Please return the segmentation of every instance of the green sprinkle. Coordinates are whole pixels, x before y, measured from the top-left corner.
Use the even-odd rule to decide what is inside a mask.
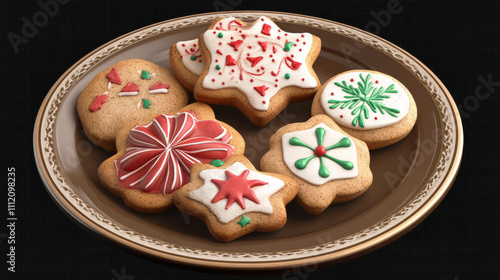
[[[221,32],[219,32],[218,35],[219,38],[222,38],[223,37],[223,33]]]
[[[216,70],[220,70],[221,68],[221,66],[217,64],[215,67]]]
[[[151,101],[148,100],[143,98],[142,100],[143,102],[143,107],[149,109],[151,104]]]
[[[290,51],[292,46],[293,46],[293,42],[287,42],[289,43],[285,43],[285,45],[283,49],[285,51]]]
[[[219,159],[214,159],[216,160],[213,160],[209,163],[212,165],[216,167],[219,167],[223,165],[224,163],[225,162]]]
[[[191,55],[191,59],[192,61],[196,60],[196,56],[195,55]]]
[[[151,77],[150,72],[148,71],[142,70],[141,75],[142,78],[145,79],[150,79]]]
[[[290,74],[288,73],[286,73],[284,77],[286,78],[284,79],[290,79]]]
[[[239,222],[236,222],[241,225],[242,228],[246,226],[246,225],[250,223],[250,218],[249,218],[244,215],[243,215]]]

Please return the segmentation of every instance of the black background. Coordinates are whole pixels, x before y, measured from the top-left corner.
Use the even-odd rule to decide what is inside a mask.
[[[5,234],[8,228],[0,227],[0,274],[9,279],[116,279],[114,273],[130,275],[137,279],[177,279],[181,277],[222,279],[245,278],[249,276],[199,271],[193,268],[184,268],[152,262],[90,234],[71,221],[50,198],[41,182],[34,163],[32,143],[33,124],[41,102],[54,82],[79,59],[101,45],[121,35],[154,23],[182,16],[231,8],[239,10],[269,10],[293,12],[329,19],[363,29],[374,19],[373,13],[387,8],[389,1],[272,1],[230,0],[194,2],[186,1],[158,1],[144,0],[139,2],[123,1],[69,1],[25,44],[21,44],[17,55],[6,36],[10,32],[20,35],[24,16],[30,20],[42,8],[34,1],[0,1],[1,80],[0,92],[2,139],[1,170],[4,186],[0,188],[0,224],[5,224],[7,186],[7,167],[15,166],[17,182],[16,273],[8,273],[6,264],[7,244]],[[353,260],[308,271],[259,275],[263,278],[275,279],[500,279],[500,194],[498,128],[498,116],[500,85],[491,86],[489,97],[483,85],[481,98],[475,97],[475,90],[481,83],[481,76],[500,83],[500,7],[498,1],[419,1],[401,0],[402,12],[392,16],[389,23],[379,31],[379,35],[401,47],[426,64],[444,83],[463,112],[462,117],[465,134],[465,146],[461,169],[451,190],[439,207],[423,222],[403,237],[382,248]],[[235,6],[215,7],[213,3],[231,3]]]

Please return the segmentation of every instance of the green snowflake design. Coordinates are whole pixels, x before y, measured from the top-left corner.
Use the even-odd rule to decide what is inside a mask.
[[[327,102],[333,104],[328,108],[334,109],[340,106],[341,109],[347,108],[352,110],[351,114],[356,115],[352,122],[353,127],[359,124],[360,127],[365,127],[365,119],[369,119],[369,110],[377,114],[377,110],[382,114],[388,113],[391,117],[397,117],[397,114],[401,112],[394,108],[390,108],[385,105],[384,100],[392,97],[384,94],[391,93],[398,93],[398,91],[394,89],[394,84],[391,84],[386,90],[382,87],[377,88],[373,86],[373,82],[370,82],[371,75],[369,73],[364,79],[361,73],[360,76],[361,82],[358,82],[358,87],[356,88],[351,85],[347,85],[346,81],[342,81],[342,84],[335,81],[335,85],[341,88],[343,92],[347,93],[349,95],[344,96],[345,100],[336,100],[332,99]]]
[[[352,162],[337,159],[326,154],[327,151],[338,148],[351,146],[351,140],[347,137],[342,138],[339,142],[331,146],[327,147],[323,147],[323,142],[325,134],[325,129],[319,126],[315,131],[316,136],[318,144],[317,148],[313,148],[306,144],[296,137],[292,137],[289,141],[290,144],[294,146],[302,146],[307,148],[313,151],[314,155],[309,157],[300,159],[295,162],[295,167],[301,170],[305,169],[310,161],[314,158],[318,157],[320,162],[320,167],[318,173],[323,179],[329,177],[330,173],[323,163],[323,158],[326,158],[338,164],[343,168],[347,170],[351,170],[354,166]]]

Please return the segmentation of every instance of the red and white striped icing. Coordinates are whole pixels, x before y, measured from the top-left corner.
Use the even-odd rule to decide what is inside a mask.
[[[138,189],[144,192],[155,194],[159,193],[168,194],[173,192],[189,182],[189,175],[191,166],[196,163],[209,163],[215,159],[226,160],[233,152],[233,147],[227,143],[232,138],[220,124],[212,120],[197,120],[192,112],[183,112],[175,116],[162,114],[146,125],[139,125],[132,129],[128,136],[126,154],[115,162],[119,184],[125,188]]]

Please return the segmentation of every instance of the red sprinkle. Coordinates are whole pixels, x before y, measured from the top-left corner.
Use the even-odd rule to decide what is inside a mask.
[[[199,59],[199,63],[202,63],[202,59]]]
[[[265,99],[264,101],[262,101],[263,104],[267,104],[266,103]]]
[[[375,83],[378,84],[378,80],[376,80]]]
[[[222,42],[219,42],[219,45],[222,45]]]
[[[278,41],[280,39],[282,38],[279,36],[277,36]]]
[[[219,75],[222,75],[222,72],[219,72]]]
[[[251,79],[250,78],[250,82],[253,82],[255,80]]]
[[[236,71],[234,69],[230,69],[232,70],[230,71],[234,73]]]
[[[306,36],[303,34],[300,36],[303,38]]]
[[[215,79],[212,79],[212,82],[215,82]]]
[[[185,47],[185,44],[182,44],[182,47]]]
[[[216,31],[213,31],[213,34],[216,34]]]
[[[296,42],[300,42],[300,39],[296,39]]]
[[[222,85],[225,85],[225,82],[222,82]]]
[[[275,59],[273,57],[272,62],[275,62]]]
[[[278,79],[275,79],[275,82],[278,82]]]
[[[303,45],[306,45],[306,42],[304,40]]]
[[[196,47],[196,44],[193,44],[193,47]]]
[[[303,49],[299,49],[299,52],[303,51],[301,50]]]
[[[291,55],[292,59],[294,56],[292,53]]]
[[[331,95],[334,96],[334,92],[331,92]]]
[[[289,34],[285,33],[285,37],[286,36]]]
[[[302,81],[305,81],[304,77],[303,79],[302,77]]]
[[[261,18],[261,21],[264,21],[264,18]]]
[[[278,84],[275,84],[275,87],[278,87]]]
[[[181,55],[180,57],[182,60],[183,56],[183,55]]]
[[[216,59],[215,62],[218,62],[218,59]]]
[[[350,79],[351,82],[354,82],[354,79]]]
[[[279,30],[278,28],[278,32],[281,32],[280,28]]]
[[[378,117],[373,118],[376,120],[378,120]]]
[[[343,118],[343,115],[340,115],[340,118]]]

